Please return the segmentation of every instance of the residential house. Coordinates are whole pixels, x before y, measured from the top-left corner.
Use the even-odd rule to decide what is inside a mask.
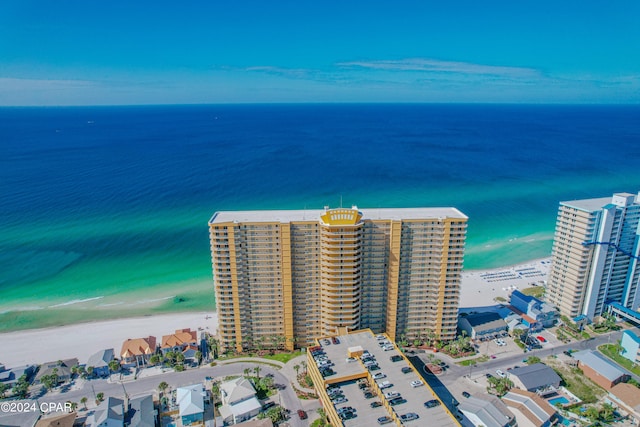
[[[205,392],[202,384],[196,384],[194,385],[178,388],[176,392],[177,396],[177,402],[179,406],[179,415],[184,426],[202,424],[204,419],[205,402],[204,401]]]
[[[35,427],[73,427],[74,423],[76,419],[76,412],[66,413],[60,414],[55,412],[53,416],[48,416],[39,420],[35,425]]]
[[[146,338],[127,339],[123,344],[120,355],[121,357],[121,363],[127,365],[133,365],[140,366],[148,363],[149,359],[156,351],[156,337],[150,336]]]
[[[126,425],[138,427],[156,427],[157,412],[154,406],[153,397],[152,395],[145,395],[139,397],[133,398],[129,400],[128,410],[125,419]]]
[[[11,387],[24,375],[26,375],[28,380],[30,380],[36,371],[36,365],[26,365],[18,367],[7,369],[4,368],[4,365],[0,365],[0,382],[1,382]]]
[[[482,426],[487,427],[512,427],[517,425],[515,415],[509,411],[505,404],[500,401],[500,399],[494,397],[487,400],[472,396],[463,400],[457,408],[461,411],[474,426],[478,427]]]
[[[559,387],[562,380],[558,374],[551,368],[541,363],[536,363],[531,365],[515,368],[509,371],[509,378],[514,384],[514,386],[522,390],[526,390],[530,392],[542,392],[550,389],[555,391]]]
[[[201,350],[198,346],[197,335],[197,331],[191,331],[189,328],[185,329],[176,330],[174,334],[162,336],[161,352],[165,354],[170,351],[182,353],[187,361],[197,361],[196,353]]]
[[[547,427],[553,425],[557,417],[557,411],[545,400],[535,393],[514,388],[502,397],[502,401],[516,417],[518,427]]]
[[[559,319],[559,312],[555,307],[532,296],[526,295],[516,289],[511,293],[510,300],[511,306],[523,314],[523,318],[525,325],[529,326],[532,331],[536,331],[545,328],[551,327],[555,325]]]
[[[616,365],[603,357],[599,353],[589,350],[584,350],[571,354],[578,362],[578,367],[583,371],[584,375],[605,389],[610,390],[614,385],[627,380],[630,377]]]
[[[170,351],[178,352],[182,352],[184,348],[190,345],[197,346],[197,331],[191,331],[189,327],[186,329],[182,329],[176,330],[174,334],[162,336],[161,350],[163,354],[165,354]]]
[[[640,338],[636,334],[629,330],[625,330],[622,335],[621,344],[622,350],[621,355],[629,360],[634,363],[640,364]]]
[[[112,397],[107,397],[107,399],[101,402],[95,410],[93,414],[88,417],[86,423],[86,427],[124,427],[124,401],[120,399]]]
[[[458,324],[459,329],[466,331],[469,337],[473,339],[477,339],[485,337],[489,337],[501,334],[503,332],[507,332],[507,323],[502,319],[498,313],[492,312],[484,312],[480,313],[474,313],[459,317]]]
[[[225,382],[220,385],[220,389],[222,405],[218,408],[225,425],[233,425],[249,419],[257,415],[261,409],[261,405],[256,396],[256,390],[250,381],[244,378],[239,378]]]
[[[109,363],[114,360],[114,348],[102,350],[90,356],[86,364],[87,367],[93,367],[93,373],[97,376],[101,377],[110,375]]]
[[[609,391],[608,399],[612,404],[628,414],[631,419],[632,423],[636,425],[640,424],[640,390],[633,385],[626,383],[619,383],[612,387]]]
[[[28,411],[18,412],[4,411],[0,410],[0,426],[5,427],[34,427],[41,415],[41,411]],[[21,407],[26,408],[38,407],[39,403],[37,400],[32,400],[13,400],[11,404],[15,404],[17,409]]]
[[[34,380],[35,385],[41,383],[41,378],[46,375],[56,374],[58,378],[58,383],[62,383],[66,382],[70,380],[72,375],[72,367],[77,366],[78,364],[78,358],[72,358],[72,359],[53,361],[45,363],[41,365],[37,374]]]

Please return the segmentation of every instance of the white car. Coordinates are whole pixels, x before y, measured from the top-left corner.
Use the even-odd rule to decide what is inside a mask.
[[[385,398],[390,399],[392,399],[400,396],[400,393],[396,391],[391,391],[384,394]]]
[[[496,369],[496,373],[499,377],[503,378],[506,378],[506,374],[502,371],[499,368],[497,371]]]
[[[415,387],[419,387],[424,385],[423,384],[422,381],[418,380],[413,380],[415,381],[411,381],[411,386],[415,388]]]
[[[389,381],[382,381],[384,382],[379,382],[377,383],[378,387],[382,390],[383,389],[389,388],[393,386]]]
[[[376,380],[386,378],[386,375],[384,373],[380,372],[381,373],[375,373],[377,374],[373,375],[373,379]]]
[[[385,351],[395,350],[393,349],[395,348],[391,345],[386,345],[381,348]]]
[[[353,357],[348,357],[347,359],[346,357],[346,361],[347,363],[356,362],[357,360],[357,359]]]

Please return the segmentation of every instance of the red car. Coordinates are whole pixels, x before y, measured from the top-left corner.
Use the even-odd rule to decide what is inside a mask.
[[[302,420],[307,419],[307,413],[303,410],[298,410],[297,412],[300,419]]]
[[[541,342],[544,343],[546,342],[546,339],[545,338],[541,336],[537,336],[536,338]]]

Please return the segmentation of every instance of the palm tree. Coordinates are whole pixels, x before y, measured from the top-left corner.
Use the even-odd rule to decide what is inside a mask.
[[[307,372],[307,362],[303,360],[302,362],[301,360],[301,364],[303,371],[304,369],[304,374],[308,373]]]
[[[78,404],[77,402],[67,401],[67,405],[70,409],[71,412],[75,411],[77,408]]]
[[[297,378],[299,374],[300,366],[301,365],[297,364],[293,366],[294,369],[296,373],[296,378]]]
[[[169,386],[167,382],[163,381],[161,382],[160,382],[158,386],[158,390],[160,391],[161,395],[165,395],[164,394],[166,390]]]
[[[84,406],[84,409],[87,410],[87,404],[88,398],[86,397],[82,397],[80,400],[80,404],[81,402]]]
[[[196,359],[199,366],[201,364],[203,357],[203,355],[201,351],[196,351],[195,356]]]
[[[250,368],[245,368],[243,371],[245,377],[248,377],[251,370]]]
[[[114,359],[109,362],[108,366],[110,370],[110,371],[114,372],[114,373],[119,371],[120,369],[120,362],[119,364],[118,360]]]
[[[253,369],[256,374],[256,376],[259,381],[260,378],[260,374],[259,376],[260,370],[260,366],[255,366],[254,369]]]
[[[102,392],[98,392],[96,396],[96,404],[99,405],[104,399],[104,393]]]

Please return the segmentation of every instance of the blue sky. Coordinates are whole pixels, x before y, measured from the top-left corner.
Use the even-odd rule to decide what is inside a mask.
[[[0,3],[0,105],[86,105],[281,102],[507,102],[530,103],[638,103],[640,99],[640,4],[637,0],[599,1],[413,1],[196,1],[176,2],[7,0]]]

